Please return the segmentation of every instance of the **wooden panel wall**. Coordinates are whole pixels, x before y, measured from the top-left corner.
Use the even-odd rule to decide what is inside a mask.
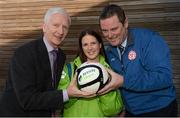
[[[99,13],[104,6],[108,4],[118,4],[122,6],[125,10],[129,19],[129,23],[131,27],[145,27],[153,29],[159,32],[164,36],[170,47],[172,53],[171,57],[172,57],[174,80],[177,90],[178,101],[180,107],[180,63],[180,6],[180,0],[29,0],[0,0],[0,90],[1,92],[5,84],[5,80],[7,79],[7,73],[9,61],[13,53],[16,48],[24,43],[34,39],[40,35],[41,31],[41,24],[43,20],[43,16],[45,12],[49,7],[56,6],[60,6],[65,8],[70,14],[72,18],[72,25],[69,32],[68,36],[64,42],[62,47],[67,55],[67,61],[69,61],[75,56],[77,49],[77,38],[79,33],[83,28],[88,27],[92,27],[98,31],[98,17]],[[180,115],[180,109],[179,112]]]

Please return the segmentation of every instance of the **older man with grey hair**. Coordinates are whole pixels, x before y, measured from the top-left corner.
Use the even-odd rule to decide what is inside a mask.
[[[41,39],[35,40],[23,45],[16,50],[11,60],[9,68],[9,77],[7,81],[6,87],[3,93],[0,103],[0,116],[52,116],[58,108],[62,111],[64,102],[69,100],[69,97],[91,97],[94,96],[90,93],[85,93],[77,89],[75,82],[75,79],[71,82],[69,87],[65,90],[57,90],[57,85],[58,85],[61,74],[66,57],[62,50],[60,49],[60,45],[65,38],[68,32],[71,23],[71,19],[67,12],[62,8],[58,7],[54,7],[49,9],[46,13],[44,19],[43,28],[43,36]]]

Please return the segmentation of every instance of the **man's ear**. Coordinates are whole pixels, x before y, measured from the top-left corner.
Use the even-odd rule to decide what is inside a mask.
[[[44,33],[45,31],[46,33],[47,27],[45,23],[44,22],[41,26],[41,27]]]
[[[128,28],[128,20],[127,16],[124,23],[124,27],[127,28]]]

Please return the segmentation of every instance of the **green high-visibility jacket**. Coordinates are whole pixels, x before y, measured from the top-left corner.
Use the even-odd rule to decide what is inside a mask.
[[[63,113],[63,116],[66,117],[103,117],[116,116],[121,112],[123,108],[123,104],[121,96],[119,90],[114,90],[104,95],[98,96],[91,98],[70,98],[69,101],[65,102]],[[64,69],[62,73],[61,79],[59,83],[58,89],[66,89],[68,86],[71,80],[71,78],[73,78],[74,73],[74,69],[79,67],[82,64],[79,57],[78,57],[72,62],[71,63],[71,71],[68,71],[68,68],[66,64],[64,67]],[[99,58],[99,62],[106,67],[110,68],[109,67],[109,65],[105,62],[105,58],[104,57],[100,55]],[[70,73],[67,72],[72,72]]]

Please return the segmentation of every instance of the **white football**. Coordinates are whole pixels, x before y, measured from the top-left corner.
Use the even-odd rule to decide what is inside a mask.
[[[82,64],[77,70],[77,83],[80,90],[93,93],[96,93],[108,83],[109,79],[109,75],[107,71],[103,65],[99,63],[94,63],[86,62]]]

